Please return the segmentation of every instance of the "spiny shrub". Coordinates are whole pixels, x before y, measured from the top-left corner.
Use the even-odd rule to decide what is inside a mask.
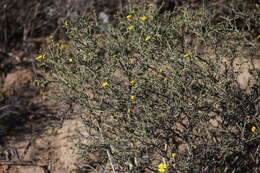
[[[183,8],[178,9],[174,12],[157,16],[157,10],[151,5],[147,8],[130,6],[127,14],[118,14],[115,18],[120,22],[115,26],[109,25],[100,33],[100,26],[95,17],[85,18],[74,24],[66,23],[67,34],[70,38],[69,46],[64,51],[64,46],[58,43],[53,43],[50,47],[46,56],[38,57],[41,66],[48,71],[49,76],[45,79],[54,92],[50,95],[61,101],[66,101],[75,105],[90,132],[95,131],[94,142],[87,145],[79,144],[78,146],[86,159],[90,153],[100,153],[100,168],[108,163],[111,167],[111,172],[225,172],[246,172],[257,171],[259,144],[259,111],[256,106],[259,102],[259,74],[256,69],[252,69],[251,75],[257,80],[248,92],[240,88],[236,79],[238,75],[232,65],[234,60],[242,56],[252,60],[257,59],[257,39],[238,29],[225,17],[221,23],[212,24],[209,12],[204,8],[194,11]]]

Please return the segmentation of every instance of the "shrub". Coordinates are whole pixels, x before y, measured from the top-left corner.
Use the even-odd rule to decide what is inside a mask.
[[[256,69],[252,69],[251,74],[257,80],[248,92],[241,88],[236,80],[238,75],[233,65],[234,61],[242,56],[252,60],[257,59],[257,39],[240,29],[226,17],[220,23],[212,23],[209,12],[204,8],[194,11],[185,8],[181,8],[172,13],[166,13],[157,17],[157,10],[152,7],[140,7],[130,6],[127,14],[118,14],[115,18],[120,22],[115,26],[108,26],[104,32],[99,32],[99,24],[94,16],[83,19],[73,25],[67,26],[67,33],[70,38],[69,48],[61,49],[61,43],[54,43],[50,46],[47,56],[38,63],[50,73],[46,80],[53,91],[52,96],[61,101],[69,102],[75,105],[82,119],[90,131],[96,131],[94,143],[88,145],[78,144],[79,148],[86,158],[89,154],[97,152],[101,153],[100,159],[103,164],[109,162],[114,172],[144,172],[149,170],[153,172],[175,172],[246,172],[257,171],[257,150],[259,150],[259,111],[256,106],[259,102],[259,74]],[[245,15],[253,15],[246,11]]]

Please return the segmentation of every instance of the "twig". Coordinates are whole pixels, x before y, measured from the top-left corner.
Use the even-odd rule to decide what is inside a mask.
[[[21,156],[20,159],[23,160],[29,149],[32,143],[32,139],[31,139],[24,150],[24,151]],[[31,136],[31,138],[32,138],[32,137]]]
[[[11,161],[0,161],[0,165],[8,165],[23,166],[36,166],[41,167],[44,165],[39,165],[34,163],[31,161],[21,161],[17,162]]]
[[[112,158],[110,153],[109,150],[106,149],[106,152],[108,156],[109,160],[113,173],[116,173],[114,166],[112,162]],[[101,136],[102,141],[104,142],[104,137],[103,136],[101,127],[98,125],[98,126]]]
[[[116,173],[114,167],[113,162],[112,164],[112,159],[109,151],[107,150],[106,150],[110,163],[111,167],[113,171],[113,173]]]

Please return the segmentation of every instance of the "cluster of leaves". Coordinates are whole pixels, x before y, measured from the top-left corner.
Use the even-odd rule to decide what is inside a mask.
[[[84,122],[89,129],[89,133],[96,131],[93,144],[78,146],[86,155],[97,152],[101,153],[101,161],[110,163],[114,172],[143,172],[147,170],[156,171],[165,172],[179,171],[184,172],[244,172],[257,171],[257,152],[259,148],[259,111],[256,107],[259,103],[259,75],[254,68],[251,74],[258,80],[248,93],[240,88],[236,80],[237,75],[232,66],[232,62],[240,56],[245,56],[252,60],[257,58],[257,39],[240,29],[226,17],[220,22],[213,24],[208,11],[204,8],[194,11],[185,8],[181,8],[172,13],[166,13],[160,16],[157,15],[158,10],[151,5],[143,8],[130,6],[127,14],[120,14],[116,17],[119,22],[116,27],[109,26],[101,33],[98,21],[93,17],[83,19],[73,26],[67,25],[67,33],[70,38],[70,51],[64,51],[59,44],[54,43],[50,47],[49,52],[41,61],[40,65],[46,69],[50,75],[45,82],[49,83],[53,90],[52,96],[61,101],[68,101],[80,107],[79,111]],[[251,18],[257,23],[258,18]]]

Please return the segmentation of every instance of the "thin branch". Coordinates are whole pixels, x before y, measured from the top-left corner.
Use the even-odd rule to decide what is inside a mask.
[[[113,173],[116,173],[114,166],[112,162],[112,159],[109,151],[107,150],[106,150],[110,163],[111,167],[113,171]]]

